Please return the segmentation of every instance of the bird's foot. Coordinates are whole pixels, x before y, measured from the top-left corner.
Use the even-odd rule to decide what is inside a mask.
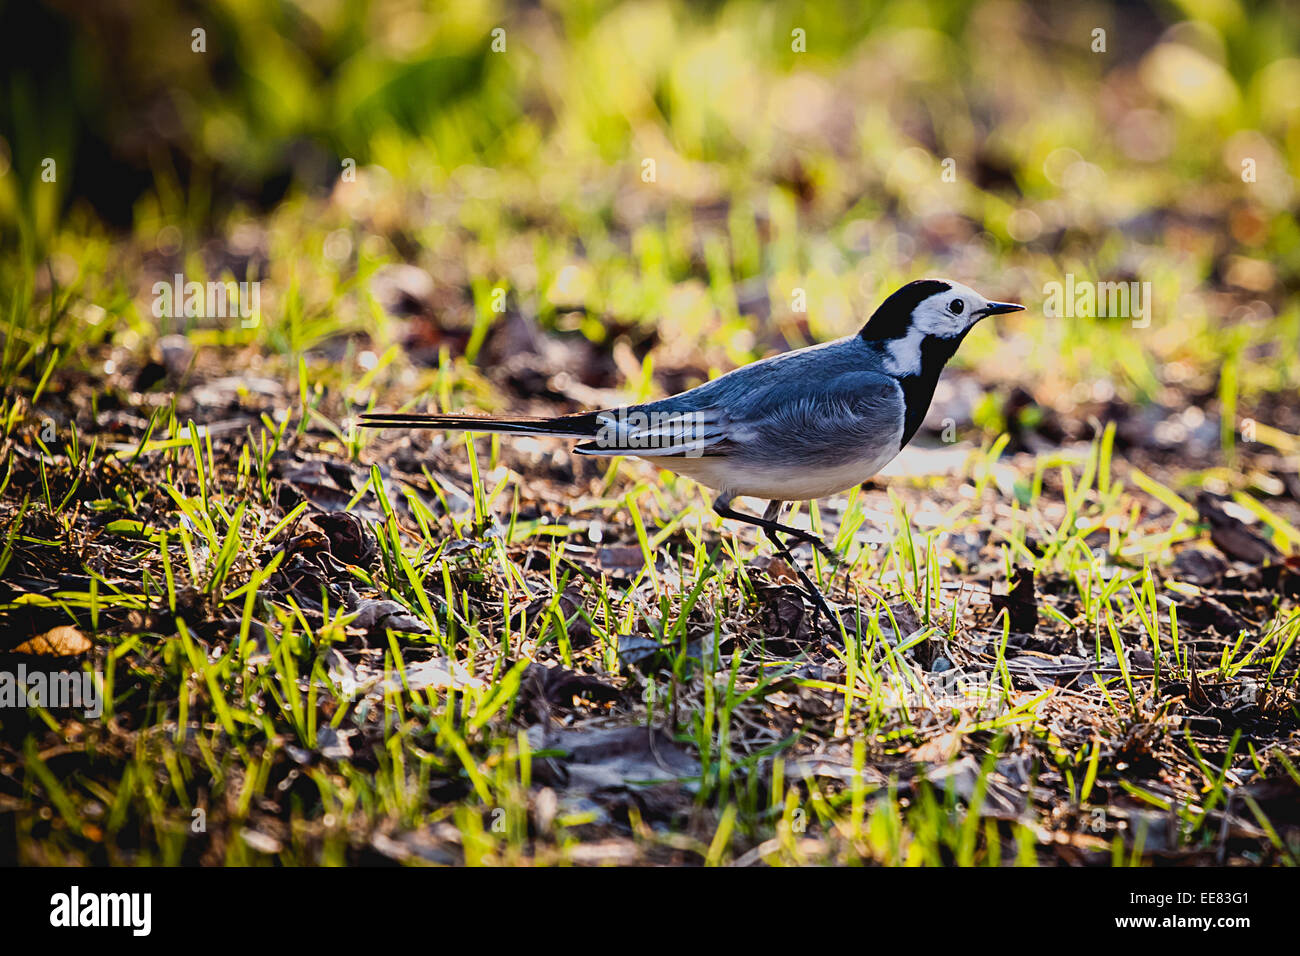
[[[812,605],[813,611],[812,631],[818,633],[819,615],[824,615],[828,624],[834,627],[837,620],[831,604],[811,577],[791,554],[787,545],[774,533],[765,531],[765,534],[772,543],[779,556],[792,568],[802,584],[801,593]]]

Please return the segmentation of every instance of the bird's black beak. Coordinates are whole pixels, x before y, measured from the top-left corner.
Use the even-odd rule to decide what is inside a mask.
[[[1024,306],[1019,304],[1013,303],[989,302],[983,309],[979,310],[981,318],[987,316],[1008,313],[1025,310]]]

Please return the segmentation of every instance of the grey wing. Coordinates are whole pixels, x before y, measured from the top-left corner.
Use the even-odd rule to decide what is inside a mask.
[[[680,394],[646,404],[611,409],[595,413],[599,427],[596,440],[576,445],[574,452],[586,455],[634,455],[662,457],[724,454],[732,414],[760,388],[773,381],[778,362],[800,357],[797,351],[742,367]]]
[[[603,428],[596,441],[578,445],[575,451],[588,455],[723,456],[761,463],[831,466],[897,451],[903,430],[904,406],[901,388],[893,377],[864,370],[817,376],[812,368],[806,375],[740,383],[746,387],[715,390],[707,404],[689,393],[656,403],[597,413]]]
[[[593,455],[639,454],[645,456],[709,456],[780,457],[780,442],[795,446],[797,454],[817,460],[835,461],[840,446],[893,442],[895,452],[903,418],[903,401],[900,387],[892,377],[861,368],[867,358],[857,337],[779,355],[741,368],[681,394],[655,402],[596,413],[601,426],[597,440],[575,447],[577,453]]]
[[[774,384],[754,395],[750,401],[732,411],[727,432],[728,454],[757,463],[797,463],[808,466],[832,466],[898,452],[906,409],[901,388],[893,377],[868,371],[843,373],[819,383],[799,382]]]

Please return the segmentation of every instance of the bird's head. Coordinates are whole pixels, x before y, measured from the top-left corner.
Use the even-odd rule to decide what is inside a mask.
[[[896,375],[920,374],[925,353],[932,352],[944,363],[974,325],[987,316],[1023,310],[1023,305],[991,301],[965,285],[945,279],[924,279],[911,282],[894,292],[878,307],[859,334],[864,341],[877,344],[884,350],[886,365]]]

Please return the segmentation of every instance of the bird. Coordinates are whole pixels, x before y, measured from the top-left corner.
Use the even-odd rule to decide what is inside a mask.
[[[435,413],[365,413],[358,423],[362,427],[436,429],[578,439],[574,453],[586,456],[636,456],[716,491],[712,509],[721,517],[758,526],[797,573],[815,606],[832,619],[824,597],[791,557],[782,535],[811,544],[834,564],[840,558],[819,536],[779,521],[785,504],[833,496],[872,478],[913,439],[929,409],[941,372],[973,327],[986,317],[1023,310],[1021,304],[991,301],[962,283],[940,278],[912,280],[886,297],[856,334],[760,359],[678,394],[647,403],[553,417],[496,417]],[[740,496],[769,502],[761,518],[738,510],[732,504]]]

